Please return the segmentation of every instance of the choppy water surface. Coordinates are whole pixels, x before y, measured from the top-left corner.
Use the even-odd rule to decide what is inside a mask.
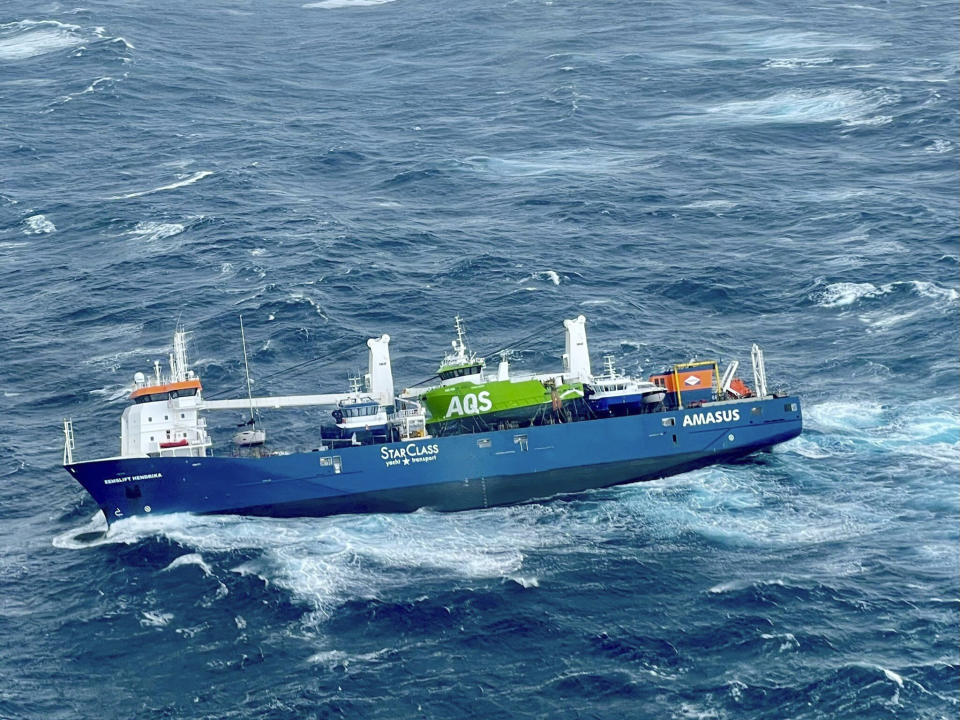
[[[401,717],[954,718],[958,711],[958,307],[958,15],[955,3],[626,3],[525,0],[500,3],[354,0],[266,3],[7,3],[0,17],[0,337],[0,388],[7,428],[0,436],[0,718],[154,717],[213,718]],[[448,344],[457,311],[481,351],[549,328],[517,349],[514,367],[559,367],[563,318],[584,312],[595,359],[607,351],[631,372],[694,356],[746,360],[751,341],[766,347],[770,380],[803,394],[807,431],[771,454],[662,481],[590,493],[568,502],[465,513],[282,520],[177,516],[122,522],[103,538],[91,502],[60,468],[59,420],[74,417],[80,458],[113,454],[132,374],[164,355],[178,317],[194,332],[189,351],[209,393],[237,393],[243,377],[236,316],[242,312],[261,393],[337,391],[366,360],[361,341],[387,331],[400,385],[425,379]],[[319,415],[298,410],[267,422],[275,439],[301,444]],[[295,373],[267,376],[315,357],[329,358]],[[215,419],[224,444],[232,417]]]

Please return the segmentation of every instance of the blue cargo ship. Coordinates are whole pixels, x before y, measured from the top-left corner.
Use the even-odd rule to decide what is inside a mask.
[[[767,393],[762,351],[753,346],[754,389],[734,377],[734,362],[721,379],[716,362],[678,365],[645,381],[621,384],[630,393],[640,387],[648,401],[619,404],[617,413],[610,413],[612,384],[604,385],[591,375],[584,317],[566,321],[567,343],[563,372],[517,377],[517,382],[541,381],[548,390],[567,383],[603,388],[603,404],[592,404],[589,393],[572,403],[556,403],[553,413],[539,410],[527,419],[481,422],[480,407],[472,430],[432,438],[427,411],[417,399],[431,389],[395,395],[386,335],[368,341],[370,372],[350,393],[204,400],[200,380],[187,366],[184,331],[176,330],[168,375],[156,363],[151,377],[136,373],[131,400],[121,419],[121,453],[116,457],[78,462],[73,459],[75,447],[72,423],[65,420],[64,467],[95,499],[109,523],[130,516],[179,512],[294,517],[345,513],[408,512],[423,508],[454,511],[530,502],[592,489],[659,478],[747,455],[798,436],[803,428],[799,397]],[[318,448],[308,452],[268,451],[263,431],[238,432],[240,449],[215,456],[204,416],[210,411],[250,409],[252,423],[254,410],[312,405],[334,407],[335,426],[316,433]],[[468,379],[479,395],[485,385],[483,376]],[[502,362],[495,382],[511,378]]]

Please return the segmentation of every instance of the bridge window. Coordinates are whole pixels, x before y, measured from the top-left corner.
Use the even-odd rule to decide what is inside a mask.
[[[457,377],[462,377],[477,374],[481,371],[481,365],[472,365],[470,366],[453,369],[439,373],[440,379],[445,380]]]

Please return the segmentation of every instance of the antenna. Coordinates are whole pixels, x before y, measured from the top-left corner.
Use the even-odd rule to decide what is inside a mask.
[[[454,344],[454,348],[460,356],[465,355],[466,348],[464,340],[464,328],[462,320],[460,316],[456,314],[455,319],[455,326],[457,333],[457,340]]]
[[[241,336],[246,378],[246,382],[248,394],[251,424],[254,420],[254,415],[252,399],[252,392],[247,353],[245,342],[245,336],[242,318],[242,315],[239,316],[240,322]]]

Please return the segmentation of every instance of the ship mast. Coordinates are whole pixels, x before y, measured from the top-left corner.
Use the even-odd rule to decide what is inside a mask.
[[[245,336],[242,318],[242,315],[239,316],[240,321],[241,337],[245,369],[246,383],[248,392],[248,396],[250,417],[250,423],[255,426],[251,382],[245,340]]]

